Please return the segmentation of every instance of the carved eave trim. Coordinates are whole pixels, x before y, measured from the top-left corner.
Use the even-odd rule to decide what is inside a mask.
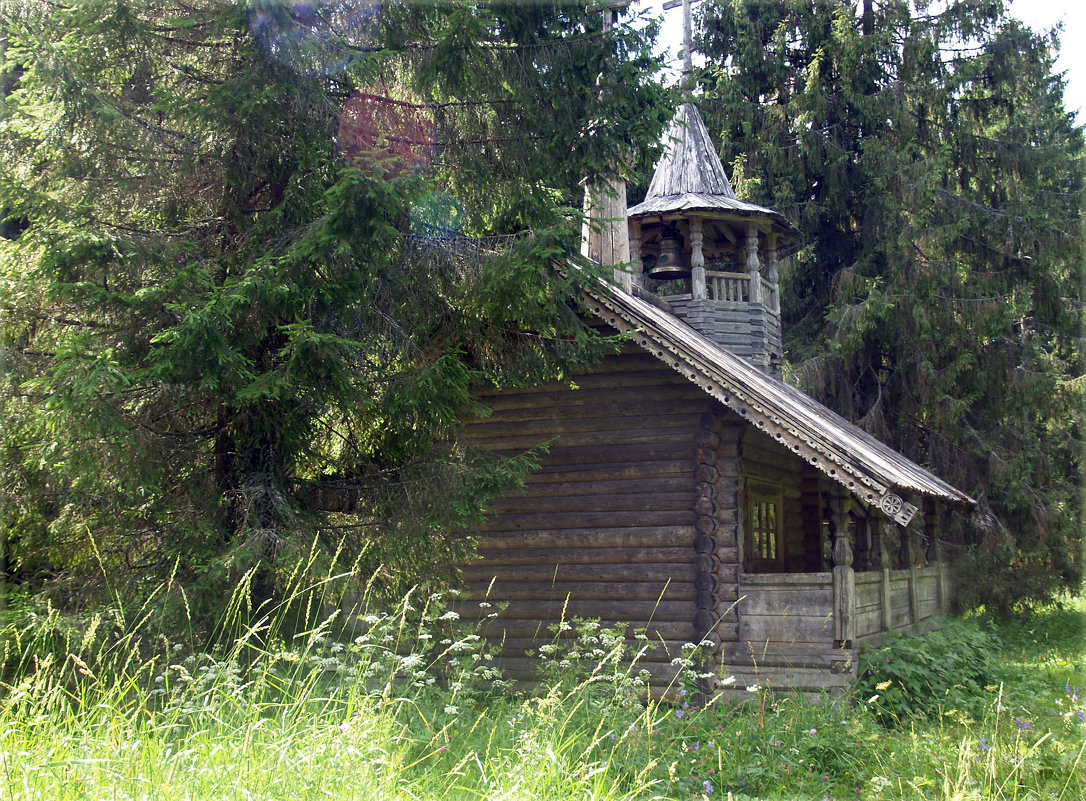
[[[734,383],[725,383],[720,377],[720,371],[694,349],[662,333],[652,336],[647,332],[647,321],[631,321],[612,298],[591,293],[585,297],[590,311],[615,329],[630,335],[634,342],[778,442],[867,503],[903,526],[908,525],[918,508],[904,501],[892,485],[885,481],[875,472],[851,461],[846,455],[806,436],[786,419],[760,402],[758,398]],[[968,496],[941,497],[934,492],[931,496],[965,505],[975,503]]]

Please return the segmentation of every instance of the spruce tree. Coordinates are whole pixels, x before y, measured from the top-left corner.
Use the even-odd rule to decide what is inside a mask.
[[[72,599],[97,575],[117,590],[173,576],[210,597],[248,573],[258,599],[274,594],[279,565],[294,565],[316,540],[320,564],[338,558],[384,566],[389,585],[432,575],[471,542],[450,533],[479,517],[489,497],[523,477],[533,455],[499,459],[478,453],[456,433],[463,414],[485,414],[471,388],[555,379],[606,347],[577,316],[577,271],[557,274],[552,262],[577,251],[581,179],[607,168],[619,143],[649,146],[668,114],[646,32],[626,25],[603,37],[599,12],[562,3],[381,4],[364,0],[323,3],[83,0],[66,5],[6,3],[0,22],[5,74],[0,143],[0,206],[6,221],[0,248],[0,357],[3,361],[0,531],[10,575],[35,587],[69,588]],[[597,76],[608,83],[608,106],[601,106]]]
[[[1082,130],[1063,106],[1061,78],[1052,72],[1058,39],[1033,32],[1007,16],[1001,0],[952,2],[939,6],[901,0],[841,2],[707,0],[700,43],[711,64],[705,81],[707,117],[734,168],[738,191],[797,220],[806,242],[784,276],[784,325],[792,376],[805,390],[982,501],[974,522],[956,531],[969,581],[960,583],[966,601],[1000,608],[1047,599],[1082,580],[1082,538],[1078,488],[1081,472],[1083,381],[1081,269]]]

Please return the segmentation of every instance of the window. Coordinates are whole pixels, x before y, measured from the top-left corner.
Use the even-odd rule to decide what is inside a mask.
[[[758,481],[748,482],[746,494],[746,550],[745,559],[746,567],[753,572],[770,572],[782,570],[784,566],[781,488],[779,484]]]

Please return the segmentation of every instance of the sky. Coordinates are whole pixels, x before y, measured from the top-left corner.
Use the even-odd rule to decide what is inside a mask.
[[[1068,110],[1081,112],[1086,106],[1086,0],[1010,0],[1010,13],[1036,30],[1046,30],[1062,22],[1064,27],[1060,36],[1061,50],[1055,68],[1057,72],[1065,72],[1065,103]],[[659,11],[662,0],[642,0],[642,6],[654,9],[653,13],[665,13],[665,19],[661,37],[662,43],[668,47],[674,57],[681,48],[682,31],[681,11],[677,9],[666,12]],[[1078,122],[1086,122],[1086,115],[1080,113]]]

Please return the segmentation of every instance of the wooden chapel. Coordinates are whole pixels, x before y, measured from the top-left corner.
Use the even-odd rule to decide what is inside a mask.
[[[653,644],[642,663],[662,688],[676,673],[672,662],[684,643],[709,641],[710,670],[719,680],[804,691],[846,686],[855,676],[857,647],[888,632],[932,623],[946,607],[949,586],[938,545],[940,520],[950,508],[968,512],[976,502],[781,380],[782,347],[777,264],[798,246],[799,234],[780,213],[737,199],[694,102],[689,97],[676,114],[645,200],[626,209],[625,186],[590,186],[584,255],[614,269],[614,283],[601,284],[584,298],[603,331],[628,333],[628,345],[566,384],[491,393],[484,398],[493,414],[466,422],[467,435],[483,448],[510,454],[554,440],[523,494],[497,500],[480,532],[479,559],[463,565],[464,593],[456,608],[462,617],[482,619],[508,677],[530,679],[535,664],[525,653],[554,638],[553,625],[577,616],[645,631]],[[684,6],[689,70],[689,5]]]

